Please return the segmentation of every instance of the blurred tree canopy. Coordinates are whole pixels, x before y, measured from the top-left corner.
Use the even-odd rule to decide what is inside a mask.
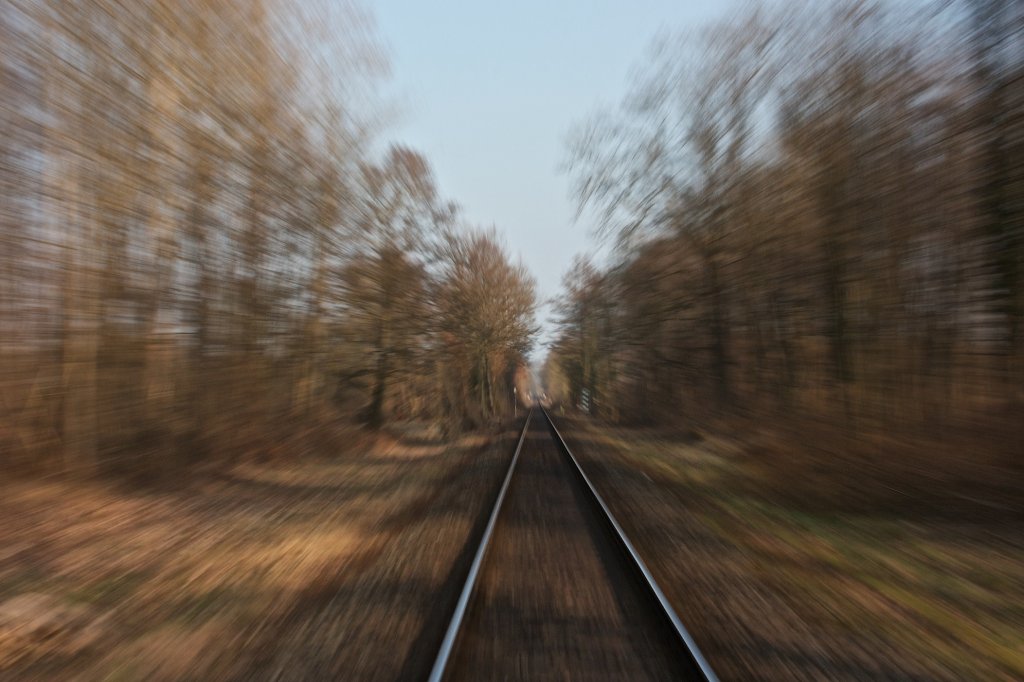
[[[356,417],[376,429],[395,417],[477,424],[509,404],[450,399],[454,381],[488,396],[523,362],[532,338],[533,283],[489,237],[459,231],[455,207],[439,197],[427,159],[400,145],[375,154],[379,125],[373,90],[387,69],[367,15],[353,3],[205,0],[136,2],[12,0],[0,8],[0,467],[29,469],[173,473],[192,464],[238,457],[271,443],[285,430],[297,432]],[[493,298],[476,291],[472,318],[441,304],[439,292],[491,285],[490,277],[506,288]]]
[[[668,36],[657,42],[634,87],[619,107],[600,111],[578,129],[571,143],[568,168],[582,209],[597,215],[597,231],[617,247],[604,268],[580,261],[567,276],[547,374],[576,402],[585,390],[599,413],[634,421],[667,421],[721,414],[809,414],[860,425],[1010,423],[1024,396],[1024,345],[1021,332],[1024,254],[1024,87],[1024,4],[973,0],[910,6],[876,0],[743,5],[735,15],[700,32]]]

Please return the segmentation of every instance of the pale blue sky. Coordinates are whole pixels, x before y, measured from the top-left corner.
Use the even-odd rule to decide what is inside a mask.
[[[490,2],[483,0],[378,0],[366,3],[376,16],[379,34],[390,53],[393,75],[385,91],[399,106],[399,118],[386,136],[421,150],[432,162],[443,194],[459,203],[470,222],[499,229],[512,253],[520,256],[536,278],[541,298],[557,295],[562,275],[575,255],[593,247],[589,224],[574,221],[575,205],[569,194],[569,180],[558,170],[566,155],[565,137],[571,128],[602,104],[617,103],[628,86],[628,76],[660,30],[696,27],[723,13],[733,3],[684,0],[597,0]],[[545,323],[548,313],[542,308],[538,320]]]

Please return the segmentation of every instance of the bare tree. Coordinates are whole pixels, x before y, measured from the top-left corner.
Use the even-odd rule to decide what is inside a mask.
[[[505,402],[496,399],[496,393],[511,394],[514,368],[523,362],[537,331],[533,317],[535,302],[534,282],[523,266],[512,264],[493,233],[474,232],[464,236],[451,234],[443,246],[442,274],[436,294],[440,322],[441,338],[451,375],[447,379],[460,387],[476,389],[476,413],[485,417],[496,413]],[[457,390],[451,408],[459,413],[468,408],[469,396]]]
[[[791,410],[794,406],[863,426],[970,415],[998,389],[1002,400],[1017,392],[1005,361],[1012,357],[1018,261],[1014,193],[1021,164],[1014,156],[1019,98],[998,84],[1019,71],[1018,10],[973,2],[917,14],[881,0],[843,0],[832,3],[739,9],[740,15],[699,35],[660,40],[636,87],[616,110],[598,114],[572,142],[570,165],[581,206],[597,209],[599,234],[616,237],[616,258],[604,272],[571,271],[566,282],[561,333],[554,349],[574,390],[592,383],[593,367],[614,366],[613,398],[622,415],[637,415],[653,403],[665,414],[707,413],[710,395],[721,408]],[[614,291],[610,324],[584,345],[579,301],[595,299]]]

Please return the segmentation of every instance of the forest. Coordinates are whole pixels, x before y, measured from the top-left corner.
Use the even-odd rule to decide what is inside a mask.
[[[799,3],[748,8],[699,31],[666,34],[654,45],[622,103],[596,112],[575,129],[566,165],[583,215],[590,215],[609,255],[601,260],[580,255],[566,277],[555,315],[559,331],[544,372],[550,391],[577,405],[585,394],[591,411],[614,421],[637,424],[706,424],[722,418],[790,427],[800,441],[813,423],[825,442],[844,432],[858,437],[889,433],[926,449],[956,436],[959,459],[966,448],[978,464],[990,459],[1019,465],[1024,374],[1024,36],[1021,3],[972,0],[915,7],[879,2]]]
[[[15,471],[172,475],[196,465],[250,456],[266,442],[282,443],[279,450],[300,451],[338,419],[377,430],[392,418],[430,420],[449,433],[471,428],[511,409],[512,381],[523,366],[535,331],[533,279],[507,252],[496,232],[466,226],[455,203],[442,197],[428,159],[409,147],[381,141],[378,85],[388,66],[365,11],[351,4],[145,0],[126,12],[118,1],[78,3],[14,0],[0,11],[0,198],[0,468]]]

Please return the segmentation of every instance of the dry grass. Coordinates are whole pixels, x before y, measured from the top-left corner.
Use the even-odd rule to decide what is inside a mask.
[[[363,677],[393,677],[402,664],[412,665],[420,632],[430,615],[430,596],[443,600],[443,586],[507,457],[506,439],[475,436],[448,445],[426,437],[397,439],[342,458],[311,457],[287,466],[251,463],[193,480],[179,489],[130,492],[115,484],[74,481],[8,481],[0,485],[0,672],[2,679],[239,679],[316,676],[315,666],[363,670]],[[349,646],[309,650],[340,632]],[[411,589],[422,592],[415,600],[402,593]]]
[[[741,438],[714,431],[686,440],[649,432],[614,430],[573,419],[568,432],[610,501],[723,679],[829,679],[1014,680],[1024,678],[1024,519],[1021,508],[1020,482],[990,461],[973,468],[922,453],[900,458],[910,447],[904,442],[889,445],[877,442],[855,446],[856,436],[837,436],[826,448],[812,438],[790,441],[764,429]]]

